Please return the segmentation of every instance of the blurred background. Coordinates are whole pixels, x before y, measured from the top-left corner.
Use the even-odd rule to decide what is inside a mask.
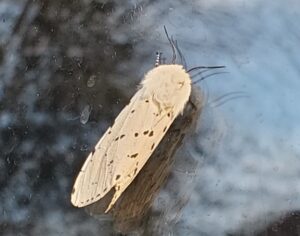
[[[191,184],[182,184],[179,192],[189,192],[188,202],[180,212],[180,217],[174,217],[172,211],[161,209],[166,212],[165,220],[156,223],[169,226],[159,235],[300,235],[300,186],[299,182],[300,174],[300,108],[297,104],[300,98],[300,52],[299,48],[300,32],[300,2],[295,0],[277,1],[212,0],[175,0],[171,1],[145,0],[112,1],[90,0],[57,1],[41,0],[0,0],[0,7],[0,171],[0,235],[114,235],[110,220],[97,220],[89,216],[81,209],[75,209],[70,202],[70,194],[75,177],[87,155],[114,118],[134,93],[143,75],[154,66],[156,51],[161,50],[168,59],[172,54],[163,29],[164,24],[177,41],[189,67],[201,65],[225,65],[227,73],[216,75],[196,84],[206,96],[206,104],[198,123],[198,136],[190,143],[189,153],[198,164]],[[233,92],[243,92],[246,96],[218,103],[220,97]],[[186,164],[182,159],[178,166]]]

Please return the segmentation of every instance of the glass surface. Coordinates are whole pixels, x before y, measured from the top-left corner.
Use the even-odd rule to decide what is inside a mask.
[[[300,29],[300,2],[295,0],[279,1],[235,1],[231,0],[201,1],[176,0],[172,1],[105,1],[95,0],[61,1],[1,0],[0,5],[0,169],[0,235],[114,235],[111,218],[104,216],[99,220],[88,215],[84,210],[73,207],[70,202],[70,195],[75,178],[87,156],[107,128],[135,92],[145,73],[154,67],[156,51],[161,51],[169,64],[172,51],[164,31],[164,25],[176,41],[186,60],[188,67],[225,65],[226,69],[206,71],[204,75],[217,73],[194,85],[204,94],[205,103],[194,138],[186,140],[187,148],[184,152],[192,159],[176,159],[173,170],[178,179],[159,193],[154,203],[154,211],[150,216],[157,228],[153,228],[151,235],[299,235],[300,176],[300,130],[298,125],[300,118],[300,55],[299,51]],[[200,74],[192,79],[200,79]]]

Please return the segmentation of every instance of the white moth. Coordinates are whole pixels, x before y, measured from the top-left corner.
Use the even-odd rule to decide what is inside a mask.
[[[129,103],[120,113],[112,126],[106,132],[89,155],[76,179],[71,196],[71,201],[74,206],[79,207],[83,207],[97,201],[103,197],[114,187],[115,192],[105,212],[108,212],[121,195],[134,179],[145,164],[162,139],[174,120],[183,110],[185,105],[189,99],[191,91],[191,80],[189,75],[181,65],[171,65],[161,65],[149,71],[145,76],[141,83],[141,87],[132,98]]]

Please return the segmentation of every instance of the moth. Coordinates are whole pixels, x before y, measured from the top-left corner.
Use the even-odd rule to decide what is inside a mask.
[[[105,211],[105,214],[111,209],[122,194],[135,178],[141,170],[164,136],[177,116],[181,113],[189,99],[191,92],[191,78],[188,72],[195,69],[212,68],[221,68],[219,67],[194,67],[187,72],[182,65],[174,64],[176,57],[174,48],[175,42],[170,40],[165,28],[165,31],[173,49],[173,64],[161,64],[160,54],[158,54],[156,63],[154,68],[147,73],[141,83],[140,88],[131,99],[129,103],[120,113],[115,120],[113,125],[109,127],[87,158],[80,171],[76,179],[71,196],[71,201],[74,206],[79,207],[83,207],[92,204],[105,196],[109,192],[114,189],[113,195]]]
[[[107,213],[143,167],[177,116],[183,111],[184,107],[188,100],[191,92],[191,80],[189,75],[181,65],[160,65],[149,71],[145,76],[141,83],[141,87],[131,99],[129,103],[120,113],[115,120],[114,124],[106,130],[103,136],[96,145],[94,150],[89,155],[76,179],[71,196],[71,201],[74,206],[83,207],[97,201],[107,194],[114,187],[115,192],[109,205],[106,211]]]

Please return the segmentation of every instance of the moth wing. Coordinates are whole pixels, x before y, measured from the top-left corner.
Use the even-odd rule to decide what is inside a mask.
[[[71,196],[71,201],[73,205],[79,207],[83,207],[92,203],[102,198],[112,188],[114,183],[112,174],[114,169],[115,161],[116,163],[115,156],[117,153],[112,153],[112,149],[114,149],[114,144],[119,134],[118,130],[121,130],[126,119],[133,118],[129,110],[132,105],[137,98],[137,96],[134,96],[129,104],[125,107],[123,109],[116,119],[112,127],[109,127],[100,140],[99,140],[94,149],[89,155],[83,165],[78,175],[74,184]]]
[[[145,88],[141,88],[134,96],[129,103],[121,112],[116,119],[112,127],[107,130],[95,147],[94,151],[90,153],[75,181],[71,197],[71,202],[78,207],[83,207],[99,200],[105,195],[115,186],[115,193],[107,210],[107,212],[117,200],[122,193],[133,180],[149,158],[171,124],[173,120],[153,101],[149,98],[143,96]]]
[[[112,150],[116,150],[119,155],[115,155],[116,160],[118,160],[114,166],[114,170],[113,170],[115,181],[114,180],[115,191],[114,195],[106,211],[107,212],[114,204],[140,171],[147,161],[163,137],[175,118],[170,115],[172,112],[167,112],[166,110],[162,110],[158,103],[148,98],[143,98],[136,101],[133,107],[134,115],[131,119],[127,119],[124,124],[124,131],[126,131],[126,135],[125,139],[121,139]]]

